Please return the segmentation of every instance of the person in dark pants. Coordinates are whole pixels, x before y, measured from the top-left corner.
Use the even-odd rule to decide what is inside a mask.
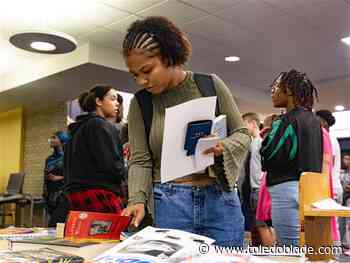
[[[44,175],[44,185],[43,196],[46,204],[46,208],[50,218],[58,205],[59,196],[63,189],[64,184],[63,165],[63,147],[65,143],[70,139],[67,133],[63,131],[56,131],[48,140],[50,146],[53,150],[52,154],[47,158],[45,162]]]

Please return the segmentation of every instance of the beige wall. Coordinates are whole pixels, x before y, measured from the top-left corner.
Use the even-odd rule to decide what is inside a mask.
[[[58,103],[51,106],[33,110],[28,110],[26,109],[24,117],[24,132],[25,130],[24,139],[24,170],[26,174],[26,178],[24,184],[24,192],[31,193],[35,195],[41,195],[43,186],[43,172],[45,159],[51,152],[48,143],[48,139],[52,134],[54,132],[58,130],[66,130],[66,103]]]

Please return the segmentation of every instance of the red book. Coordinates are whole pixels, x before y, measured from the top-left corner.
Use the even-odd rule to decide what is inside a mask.
[[[131,217],[118,215],[111,213],[88,212],[82,211],[70,211],[65,227],[65,238],[92,239],[115,239],[119,240],[121,232],[127,228],[131,220]]]

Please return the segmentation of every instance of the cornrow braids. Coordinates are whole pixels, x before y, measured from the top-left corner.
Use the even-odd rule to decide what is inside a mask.
[[[191,45],[189,41],[182,31],[173,24],[168,18],[154,16],[148,17],[142,20],[138,20],[131,24],[123,42],[123,53],[126,58],[133,49],[140,49],[153,55],[157,55],[159,54],[167,66],[173,66],[182,65],[186,63],[191,53]]]
[[[296,104],[307,109],[311,111],[313,107],[314,103],[314,98],[318,99],[318,91],[314,86],[305,73],[302,73],[294,69],[293,69],[288,72],[281,72],[275,80],[280,79],[281,81],[280,83],[282,88],[288,88],[291,92]]]

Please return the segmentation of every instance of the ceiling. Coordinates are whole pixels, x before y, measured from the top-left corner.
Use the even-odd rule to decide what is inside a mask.
[[[45,101],[57,100],[56,93],[62,94],[59,98],[64,100],[77,95],[82,90],[88,88],[86,84],[94,81],[93,76],[100,82],[104,80],[90,71],[100,65],[102,69],[115,70],[126,70],[119,52],[126,29],[130,23],[136,19],[151,15],[162,15],[173,19],[177,25],[186,31],[193,45],[193,56],[187,68],[196,71],[217,73],[227,84],[236,98],[241,111],[256,111],[267,113],[272,111],[269,93],[269,85],[277,73],[293,68],[306,72],[321,92],[318,107],[332,108],[337,104],[344,104],[348,110],[350,106],[350,92],[348,88],[350,81],[350,47],[342,43],[340,39],[350,35],[350,0],[167,0],[71,0],[49,1],[3,0],[0,4],[0,92],[0,110],[22,104],[26,105],[34,102],[40,91],[46,96]],[[17,78],[18,74],[27,71],[35,65],[56,64],[68,59],[68,55],[49,55],[35,54],[17,49],[9,44],[8,39],[14,32],[27,30],[33,28],[46,28],[71,34],[78,40],[78,49],[72,53],[81,54],[83,48],[90,44],[103,50],[103,54],[93,55],[90,47],[88,59],[75,64],[68,63],[66,68],[56,67],[55,71],[29,78],[21,82],[9,81]],[[121,83],[122,78],[109,78],[104,82],[111,81],[126,91],[134,91],[135,86],[128,81]],[[242,58],[238,63],[225,62],[224,57],[233,55]],[[123,71],[115,71],[116,76],[124,75],[129,79]],[[58,73],[60,77],[60,82],[55,82]],[[84,82],[80,81],[83,77],[89,80]],[[71,54],[69,59],[77,55]],[[74,75],[70,73],[80,71]],[[7,103],[5,98],[10,98]]]

